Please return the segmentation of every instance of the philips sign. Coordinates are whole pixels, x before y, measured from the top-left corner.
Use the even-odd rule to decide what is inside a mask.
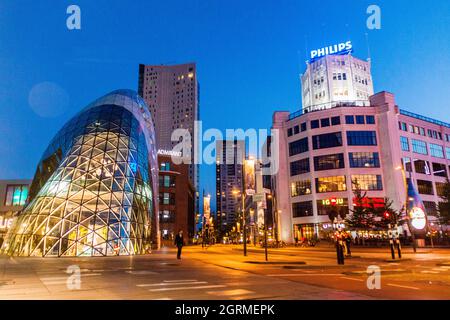
[[[323,57],[327,55],[338,55],[351,53],[353,48],[351,40],[346,42],[333,45],[319,49],[311,51],[311,62],[319,58]]]

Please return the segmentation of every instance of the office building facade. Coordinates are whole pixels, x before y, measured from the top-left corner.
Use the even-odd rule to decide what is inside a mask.
[[[184,236],[187,241],[194,237],[195,229],[195,189],[189,179],[189,166],[185,164],[175,164],[172,160],[172,156],[166,155],[158,155],[159,171],[159,217],[162,242],[168,245],[173,245],[174,238],[179,230],[183,230]]]
[[[273,117],[273,128],[280,130],[279,154],[280,158],[280,169],[274,177],[277,205],[280,218],[280,226],[281,240],[291,243],[295,237],[322,237],[333,227],[328,214],[331,209],[348,215],[354,207],[355,180],[373,203],[382,204],[386,197],[392,200],[395,210],[402,210],[406,203],[405,179],[413,179],[423,201],[431,222],[436,221],[437,208],[444,183],[450,172],[450,124],[425,117],[400,109],[397,105],[393,93],[381,92],[370,97],[370,105],[336,106],[330,109],[304,113],[276,112]]]
[[[0,248],[8,231],[17,217],[18,213],[22,210],[25,204],[28,197],[29,189],[32,180],[19,179],[21,180],[0,180]]]
[[[371,73],[371,65],[370,60],[366,61],[354,57],[350,52],[346,54],[336,54],[326,55],[320,58],[308,61],[305,73],[301,75],[302,98],[303,112],[308,112],[327,109],[340,105],[350,105],[369,106],[369,97],[373,95],[374,91]]]
[[[197,78],[196,63],[188,63],[177,65],[145,65],[141,64],[139,67],[139,74],[138,93],[145,101],[149,107],[155,126],[157,149],[168,150],[172,150],[175,145],[179,143],[178,141],[171,141],[171,137],[174,130],[179,129],[187,129],[190,133],[192,145],[191,154],[187,156],[191,161],[189,168],[189,177],[198,192],[199,177],[198,166],[195,165],[194,156],[196,145],[195,133],[194,131],[195,121],[199,120],[199,89]]]
[[[245,141],[237,140],[220,140],[216,142],[216,195],[217,217],[218,230],[221,235],[230,231],[235,224],[242,209],[242,193],[244,189],[243,182],[243,167],[245,156]]]

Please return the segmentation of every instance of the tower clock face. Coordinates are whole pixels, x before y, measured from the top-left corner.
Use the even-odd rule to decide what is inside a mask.
[[[411,223],[414,228],[418,230],[421,230],[425,228],[426,224],[426,218],[425,213],[422,208],[414,207],[411,211],[410,213]]]

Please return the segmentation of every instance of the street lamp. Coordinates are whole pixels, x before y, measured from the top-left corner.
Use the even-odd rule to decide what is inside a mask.
[[[242,216],[243,220],[242,222],[244,246],[244,256],[247,256],[247,238],[246,225],[245,206],[245,195],[242,191],[242,193],[238,190],[236,189],[232,191],[232,194],[236,197],[238,197],[241,193],[242,211]]]

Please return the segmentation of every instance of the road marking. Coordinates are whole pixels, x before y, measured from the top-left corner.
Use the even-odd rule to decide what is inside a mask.
[[[269,274],[266,276],[275,277],[289,277],[294,276],[292,277],[299,276],[341,276],[342,274],[307,274],[302,274],[297,273],[293,274]]]
[[[209,282],[201,281],[197,281],[199,282],[188,282],[190,283],[183,282],[179,283],[181,282],[174,283],[176,282],[168,283],[162,283],[144,284],[139,284],[135,286],[139,287],[146,287],[159,286],[163,286],[180,285],[187,284],[191,285],[196,284],[205,284]]]
[[[68,279],[69,275],[62,277],[56,277],[40,278],[40,280],[44,282],[49,281],[53,281],[64,280]],[[81,278],[86,277],[96,276],[100,276],[103,274],[99,273],[92,273],[88,274],[81,274]]]
[[[188,279],[190,280],[184,279],[180,280],[164,280],[163,282],[169,283],[174,282],[180,283],[187,282],[195,282],[198,280],[192,279]]]
[[[158,274],[158,273],[150,271],[145,270],[135,271],[129,270],[131,271],[125,271],[126,273],[134,275],[151,275]]]
[[[236,289],[234,290],[216,291],[210,291],[206,293],[210,295],[223,296],[232,296],[254,294],[255,292],[243,289]]]
[[[205,289],[220,288],[227,287],[224,285],[210,285],[206,286],[202,286],[186,287],[163,288],[153,289],[149,289],[150,292],[154,292],[171,291],[190,290]]]
[[[432,271],[424,270],[425,271],[421,271],[421,273],[430,274],[438,274],[440,273],[436,271]]]
[[[364,280],[360,279],[345,277],[341,277],[341,279],[354,280],[352,281],[364,282]]]
[[[393,284],[386,284],[389,286],[402,288],[416,290],[420,290],[419,288],[415,287],[406,286]]]

